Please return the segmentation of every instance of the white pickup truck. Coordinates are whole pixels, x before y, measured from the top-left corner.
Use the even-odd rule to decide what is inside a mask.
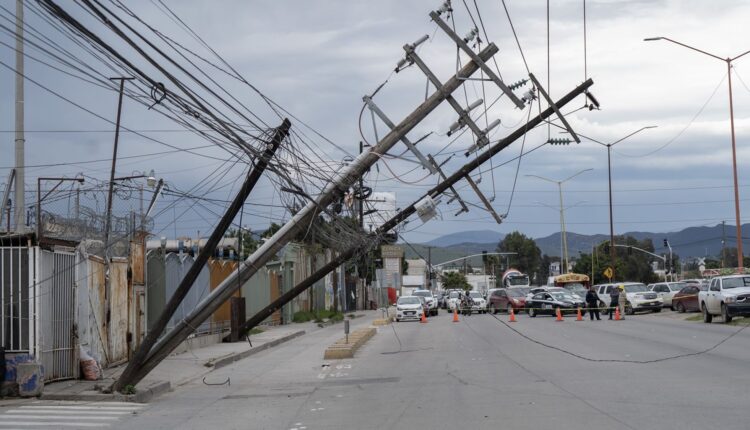
[[[711,323],[714,315],[721,315],[725,323],[729,323],[734,316],[750,316],[750,275],[732,275],[712,278],[710,282],[709,287],[706,291],[700,291],[698,296],[700,308],[703,315],[703,319],[705,323]]]

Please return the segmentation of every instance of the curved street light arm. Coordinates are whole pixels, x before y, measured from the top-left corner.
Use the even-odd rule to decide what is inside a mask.
[[[728,61],[726,59],[691,46],[674,40],[666,37],[653,37],[649,38],[645,38],[644,41],[650,41],[665,40],[676,44],[695,51],[704,54],[722,61]]]

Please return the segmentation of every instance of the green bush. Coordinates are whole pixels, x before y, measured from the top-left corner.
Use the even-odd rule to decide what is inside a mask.
[[[311,312],[307,311],[297,311],[293,316],[292,320],[296,323],[302,323],[307,322],[314,319],[315,315]]]

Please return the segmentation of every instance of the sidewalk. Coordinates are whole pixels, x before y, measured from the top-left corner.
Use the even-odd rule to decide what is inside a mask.
[[[115,401],[148,402],[153,398],[196,379],[204,377],[212,371],[308,333],[329,328],[343,330],[343,323],[336,323],[331,325],[309,322],[305,323],[294,323],[280,326],[262,327],[263,332],[249,337],[252,346],[246,341],[231,343],[218,343],[172,355],[164,360],[145,378],[136,387],[136,393],[131,395],[101,392],[111,386],[125,368],[126,364],[113,368],[105,369],[103,379],[96,381],[71,380],[52,383],[45,386],[41,398],[47,400],[100,401]],[[356,311],[356,318],[352,320],[352,325],[360,326],[364,324],[370,325],[374,320],[383,316],[381,311]]]

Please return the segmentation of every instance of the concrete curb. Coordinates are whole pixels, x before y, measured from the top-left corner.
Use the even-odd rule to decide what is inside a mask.
[[[341,339],[326,349],[324,353],[324,359],[336,359],[353,358],[356,351],[369,339],[376,334],[377,330],[375,327],[369,327],[356,330],[349,335],[348,344],[345,337]]]
[[[76,394],[64,393],[42,393],[39,399],[48,400],[60,400],[75,401],[98,402],[114,401],[121,402],[146,403],[150,401],[154,398],[171,390],[171,383],[168,381],[157,381],[145,388],[139,389],[135,394],[127,395],[116,393],[80,393]]]
[[[214,369],[218,369],[224,367],[242,359],[246,358],[260,352],[301,336],[307,333],[303,330],[301,330],[280,338],[271,341],[245,351],[229,355],[206,363],[205,365]]]

